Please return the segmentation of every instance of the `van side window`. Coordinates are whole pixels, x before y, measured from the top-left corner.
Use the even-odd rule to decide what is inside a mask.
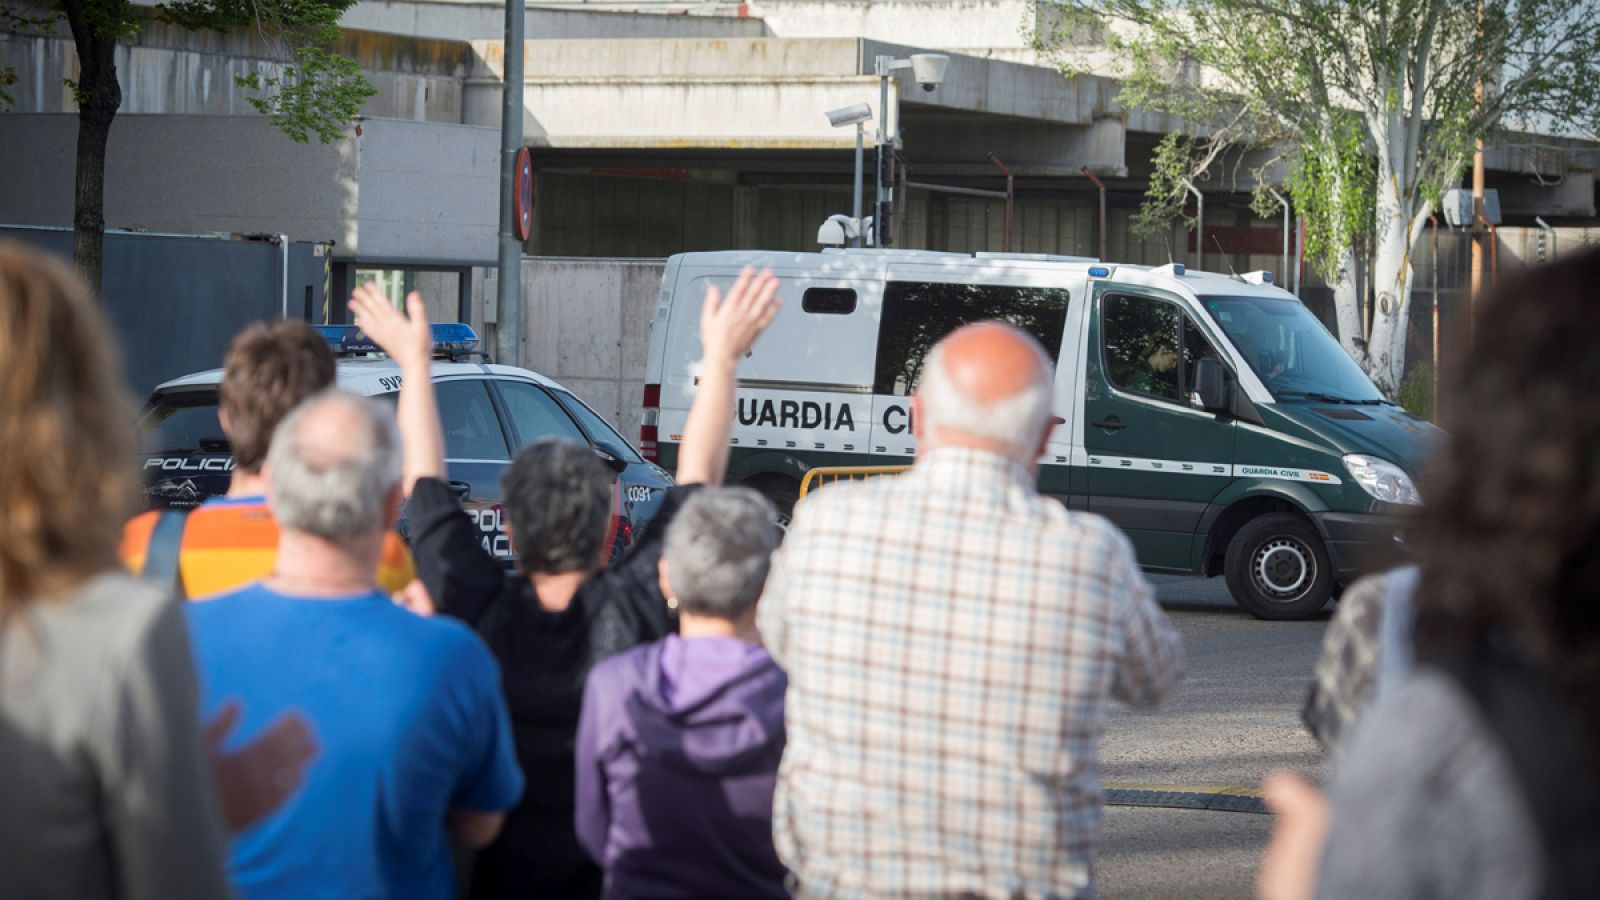
[[[968,323],[1002,319],[1036,337],[1054,364],[1058,359],[1070,294],[1065,289],[1009,286],[908,282],[889,282],[884,286],[883,307],[878,340],[874,390],[879,395],[906,396],[915,389],[925,357],[933,345],[949,333]]]
[[[1195,383],[1195,364],[1202,359],[1208,358],[1221,360],[1221,356],[1204,334],[1188,315],[1183,315],[1182,379],[1185,392],[1192,390]]]
[[[809,288],[803,293],[802,308],[805,313],[820,314],[847,315],[855,311],[857,300],[856,293],[853,289],[843,288]]]
[[[1166,301],[1144,296],[1108,295],[1102,302],[1101,338],[1107,377],[1113,386],[1125,391],[1172,401],[1180,399],[1180,353],[1182,349],[1181,322],[1183,317],[1177,307]]]

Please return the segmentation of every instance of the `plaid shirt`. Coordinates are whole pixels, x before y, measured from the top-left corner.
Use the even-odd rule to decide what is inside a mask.
[[[773,809],[776,846],[805,893],[830,896],[968,893],[989,896],[1078,896],[1093,894],[1092,867],[1102,807],[1097,755],[1109,695],[1136,705],[1155,705],[1180,677],[1183,661],[1180,638],[1154,602],[1125,537],[1107,522],[1038,495],[1025,469],[992,453],[947,447],[927,454],[904,476],[830,485],[800,506],[759,606],[758,623],[770,650],[788,672],[787,743]]]

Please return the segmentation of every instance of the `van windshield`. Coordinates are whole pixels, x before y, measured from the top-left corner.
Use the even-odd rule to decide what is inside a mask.
[[[1352,358],[1309,310],[1294,300],[1259,297],[1203,297],[1206,309],[1277,400],[1375,404],[1388,402]]]

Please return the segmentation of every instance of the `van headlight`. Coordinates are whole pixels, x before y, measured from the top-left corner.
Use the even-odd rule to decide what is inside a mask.
[[[1387,503],[1411,505],[1421,505],[1421,497],[1411,478],[1399,467],[1383,459],[1361,454],[1348,454],[1343,457],[1343,461],[1355,482],[1374,498]]]

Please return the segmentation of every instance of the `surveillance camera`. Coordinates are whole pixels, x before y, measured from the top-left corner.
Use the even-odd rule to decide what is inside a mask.
[[[925,91],[931,92],[942,83],[950,61],[949,55],[934,53],[911,54],[910,60],[915,80]]]
[[[865,102],[847,107],[828,111],[826,114],[833,127],[844,127],[868,121],[873,117],[870,107]]]
[[[825,246],[840,246],[858,237],[860,233],[860,224],[852,217],[842,214],[836,214],[829,217],[818,230],[817,242]]]

